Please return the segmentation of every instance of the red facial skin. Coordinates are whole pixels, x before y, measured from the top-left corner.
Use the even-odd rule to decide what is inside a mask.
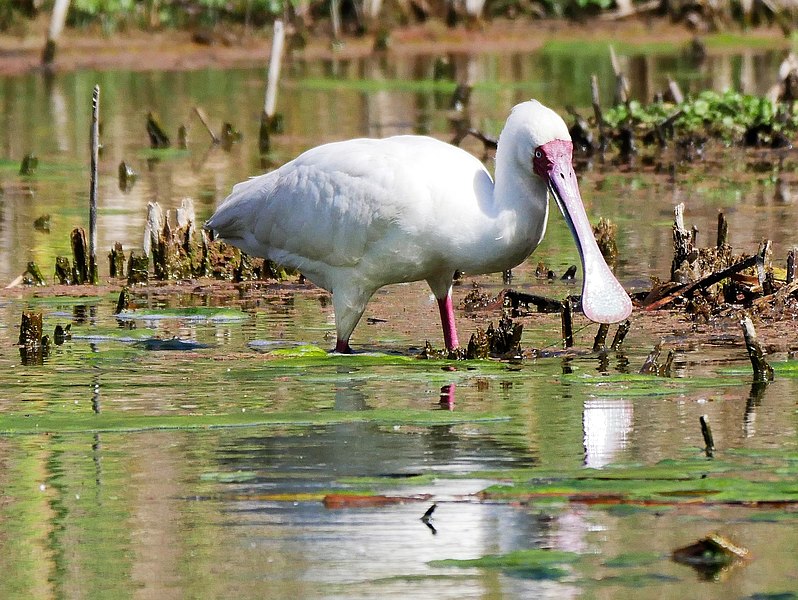
[[[565,157],[570,163],[573,152],[573,145],[571,141],[555,139],[536,148],[533,160],[533,169],[535,173],[545,181],[548,179],[551,169]]]

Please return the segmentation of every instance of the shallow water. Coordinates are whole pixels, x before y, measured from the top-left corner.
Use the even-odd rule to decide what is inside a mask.
[[[554,498],[483,501],[475,494],[528,468],[527,479],[554,473],[625,470],[611,465],[706,464],[709,478],[720,463],[746,480],[795,481],[798,379],[786,369],[769,386],[753,386],[738,332],[717,327],[710,343],[699,344],[675,330],[662,335],[677,352],[674,379],[633,378],[654,342],[650,327],[635,325],[622,353],[588,354],[596,330],[577,318],[576,355],[558,354],[559,319],[555,314],[525,317],[524,347],[545,348],[550,355],[516,365],[411,360],[424,339],[438,340],[436,308],[423,284],[381,290],[355,334],[355,346],[377,354],[353,357],[274,357],[274,348],[331,347],[332,313],[325,295],[306,287],[251,289],[233,307],[219,307],[223,298],[191,285],[172,295],[141,292],[125,319],[114,318],[115,295],[51,300],[9,295],[0,304],[0,487],[0,597],[181,597],[362,598],[385,597],[484,598],[745,598],[798,590],[796,509],[723,503],[608,505]],[[74,73],[47,82],[37,75],[2,80],[4,161],[1,165],[0,280],[11,281],[34,258],[43,268],[68,250],[68,231],[85,220],[88,107],[93,83],[102,85],[103,149],[100,188],[100,247],[139,247],[148,200],[173,208],[190,195],[204,218],[236,182],[260,170],[253,148],[261,99],[262,71],[205,71],[186,73]],[[791,205],[775,199],[773,173],[740,172],[730,163],[704,180],[700,166],[685,169],[674,183],[664,176],[582,168],[582,188],[590,217],[606,216],[620,224],[619,276],[630,289],[669,272],[672,205],[686,200],[689,219],[710,237],[719,207],[731,217],[731,244],[743,250],[770,236],[776,257],[795,242]],[[425,130],[447,138],[448,88],[411,84],[431,71],[432,56],[405,62],[358,61],[291,65],[280,98],[287,126],[273,148],[276,163],[322,140]],[[610,72],[604,53],[575,58],[552,49],[537,56],[454,57],[477,80],[471,111],[476,124],[496,134],[510,104],[534,94],[585,109],[590,69]],[[731,84],[761,93],[778,63],[775,51],[712,59],[709,66],[694,67],[681,56],[628,58],[636,82],[657,87],[669,72],[691,89]],[[563,575],[542,577],[538,572],[432,566],[432,560],[473,558],[533,548],[573,552],[580,557]],[[749,549],[753,559],[710,578],[670,560],[670,553],[715,530]],[[23,361],[16,345],[21,311],[42,310],[46,333],[71,322],[73,336],[40,363]],[[168,124],[191,123],[191,145],[186,153],[153,155],[147,150],[143,118],[152,109]],[[578,258],[561,220],[553,215],[546,240],[534,257],[561,272]],[[232,119],[246,140],[229,151],[208,148],[206,133],[190,114],[198,104],[216,124]],[[330,499],[343,492],[402,497],[403,502],[331,508]],[[129,161],[140,174],[131,192],[119,192],[115,174],[120,160]],[[707,414],[718,450],[712,462],[705,458],[698,418]],[[15,173],[23,153],[36,151],[41,169],[29,179]],[[541,291],[529,265],[517,271],[514,288]],[[161,350],[149,341],[174,337],[196,345],[183,350]],[[492,317],[459,315],[463,335]],[[33,230],[32,220],[44,212],[51,213],[51,233]],[[478,278],[488,293],[502,289],[500,277]],[[572,287],[556,282],[543,293],[564,297]],[[432,530],[420,518],[434,502]],[[780,172],[790,177],[796,171],[788,156]]]

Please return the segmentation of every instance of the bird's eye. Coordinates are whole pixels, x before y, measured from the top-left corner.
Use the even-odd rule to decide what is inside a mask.
[[[536,150],[535,153],[535,158],[539,158],[538,159],[542,157],[542,152],[540,150]]]

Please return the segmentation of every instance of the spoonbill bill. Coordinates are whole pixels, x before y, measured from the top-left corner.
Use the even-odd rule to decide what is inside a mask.
[[[245,252],[299,270],[313,283],[331,292],[337,331],[336,352],[351,352],[350,337],[372,295],[385,284],[426,280],[438,302],[446,349],[459,348],[451,292],[455,270],[471,275],[498,272],[517,266],[538,246],[546,230],[549,193],[557,203],[575,239],[583,267],[582,309],[589,319],[605,324],[627,319],[632,309],[630,298],[609,269],[596,244],[582,201],[572,163],[572,143],[566,124],[557,113],[533,99],[514,106],[499,137],[495,160],[495,179],[475,156],[453,145],[427,136],[403,135],[381,139],[355,139],[316,146],[273,171],[237,184],[204,226]]]

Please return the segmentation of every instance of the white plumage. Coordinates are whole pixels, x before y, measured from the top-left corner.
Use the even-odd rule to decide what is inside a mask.
[[[566,125],[557,114],[534,100],[515,106],[500,136],[496,157],[495,183],[481,162],[464,150],[429,137],[408,135],[381,139],[357,139],[323,145],[310,150],[272,172],[237,184],[205,226],[244,251],[299,270],[313,283],[332,292],[337,332],[336,351],[350,351],[348,340],[373,293],[383,285],[426,279],[438,300],[447,348],[458,347],[451,300],[451,284],[456,269],[473,275],[510,269],[526,259],[544,236],[548,212],[547,189],[555,196],[575,236],[585,271],[582,303],[589,319],[610,323],[626,318],[631,310],[629,298],[609,271],[596,246],[582,205],[570,160],[570,138]]]

